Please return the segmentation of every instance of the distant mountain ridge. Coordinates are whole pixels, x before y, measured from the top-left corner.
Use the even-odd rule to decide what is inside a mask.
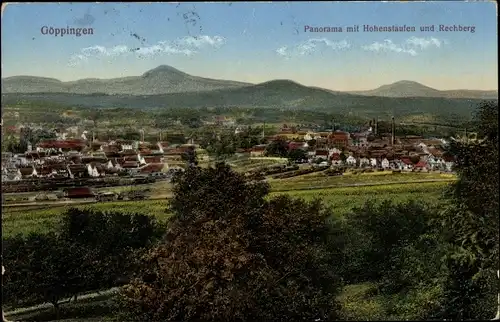
[[[166,65],[162,65],[146,72],[142,75],[108,79],[101,79],[91,78],[65,82],[56,79],[50,78],[30,76],[15,76],[2,79],[2,93],[58,93],[87,94],[102,93],[110,95],[122,94],[135,95],[153,95],[186,92],[196,92],[239,87],[250,85],[249,83],[204,78],[190,75]]]
[[[55,93],[82,94],[86,95],[100,93],[110,95],[159,95],[181,93],[195,93],[243,88],[248,87],[254,90],[259,88],[278,87],[302,91],[303,87],[313,90],[319,90],[323,93],[352,95],[401,98],[418,97],[452,98],[463,99],[498,99],[498,91],[460,90],[450,90],[442,91],[424,85],[417,82],[405,80],[382,86],[373,90],[345,92],[336,91],[315,87],[307,87],[290,80],[275,80],[255,85],[250,83],[226,80],[211,79],[190,75],[168,65],[161,65],[139,76],[133,76],[109,79],[103,79],[91,78],[65,82],[52,78],[29,76],[15,76],[2,78],[2,93],[17,93],[21,94],[34,93]]]
[[[438,90],[414,81],[403,80],[391,84],[383,85],[373,90],[361,91],[354,91],[349,93],[353,94],[371,96],[394,97],[431,97],[454,98],[492,99],[498,98],[498,91],[490,90],[492,91],[474,90]]]

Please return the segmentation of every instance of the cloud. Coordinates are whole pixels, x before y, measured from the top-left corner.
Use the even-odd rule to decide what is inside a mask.
[[[408,54],[412,56],[417,56],[420,51],[426,50],[432,47],[441,47],[445,42],[433,37],[429,38],[419,38],[413,36],[405,41],[401,44],[395,44],[392,40],[386,39],[382,42],[375,42],[369,45],[362,46],[363,50],[375,52],[394,52],[399,53]]]
[[[201,50],[211,48],[221,48],[226,42],[225,38],[218,36],[211,37],[211,36],[201,35],[203,36],[191,36],[185,37],[172,41],[161,41],[151,46],[131,47],[124,45],[120,45],[112,47],[106,47],[97,45],[81,49],[79,53],[76,53],[71,56],[68,63],[69,66],[76,66],[92,58],[99,59],[133,55],[139,58],[145,58],[162,55],[178,55],[191,56],[196,54]]]
[[[331,41],[325,38],[313,38],[292,47],[284,46],[277,49],[276,52],[278,55],[287,58],[309,55],[320,49],[341,50],[348,49],[352,46],[345,40],[339,41],[337,42]]]
[[[414,36],[406,40],[406,44],[410,46],[418,47],[422,50],[424,50],[432,46],[439,47],[437,48],[441,47],[442,41],[436,38],[432,37],[427,39],[423,38],[418,38]]]
[[[225,40],[223,37],[217,36],[212,37],[204,35],[203,36],[191,37],[192,36],[181,38],[182,39],[176,41],[177,45],[197,48],[201,48],[209,46],[210,47],[219,48],[225,44]]]

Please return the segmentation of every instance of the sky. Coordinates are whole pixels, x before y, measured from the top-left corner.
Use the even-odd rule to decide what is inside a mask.
[[[88,78],[110,78],[141,75],[145,72],[160,65],[169,65],[194,76],[259,83],[275,79],[290,79],[304,85],[344,91],[370,89],[402,80],[411,80],[439,89],[471,89],[494,90],[498,88],[497,10],[495,2],[466,2],[440,1],[436,2],[337,2],[159,3],[70,3],[10,4],[3,8],[1,26],[2,78],[19,75],[43,76],[67,81]],[[402,26],[415,27],[415,32],[364,32],[363,25],[376,26]],[[68,28],[92,28],[92,32],[78,37],[75,33],[55,36],[53,32]],[[474,27],[474,31],[439,31],[439,25],[463,27]],[[359,32],[347,32],[346,27],[359,25]],[[419,27],[432,25],[435,31],[421,31]]]

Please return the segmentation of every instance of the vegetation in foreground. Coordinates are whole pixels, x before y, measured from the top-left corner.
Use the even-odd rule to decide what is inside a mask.
[[[134,275],[117,299],[116,319],[121,320],[159,320],[282,319],[312,319],[367,320],[375,318],[413,320],[440,319],[489,319],[494,316],[496,307],[498,256],[498,106],[484,105],[478,115],[480,141],[454,143],[452,147],[458,157],[457,164],[458,180],[451,186],[439,208],[420,202],[366,204],[354,209],[340,221],[328,207],[318,201],[306,201],[288,196],[268,197],[269,187],[264,183],[251,182],[221,163],[217,169],[202,169],[194,166],[176,179],[170,211],[173,215],[165,233],[154,234],[155,229],[145,217],[88,215],[82,210],[73,209],[56,234],[15,238],[4,244],[5,261],[13,263],[6,281],[7,300],[16,303],[45,299],[53,302],[57,312],[57,300],[63,295],[72,295],[100,286],[120,285],[117,280]],[[26,293],[25,282],[34,290],[34,294]],[[95,276],[98,283],[88,276]]]

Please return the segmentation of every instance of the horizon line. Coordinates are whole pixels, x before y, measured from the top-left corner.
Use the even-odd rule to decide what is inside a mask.
[[[247,83],[249,86],[262,84],[274,81],[290,81],[306,87],[315,88],[337,92],[350,93],[375,90],[383,86],[392,85],[401,82],[411,82],[436,90],[445,92],[446,91],[482,91],[486,92],[491,91],[498,91],[498,87],[493,89],[473,89],[465,88],[443,89],[438,89],[438,88],[429,86],[421,82],[407,79],[402,79],[391,82],[378,85],[377,87],[366,89],[339,90],[330,88],[312,85],[306,85],[295,80],[291,79],[286,79],[276,78],[256,83],[242,80],[215,78],[208,77],[189,74],[169,65],[162,64],[147,70],[140,75],[132,75],[115,77],[105,78],[92,77],[72,79],[73,80],[62,80],[57,78],[44,76],[28,75],[27,74],[21,75],[3,76],[1,77],[2,81],[7,78],[22,77],[32,77],[52,79],[64,83],[74,82],[86,80],[104,80],[102,81],[134,77],[140,77],[146,73],[165,66],[173,69],[190,76],[207,79],[232,82]]]

